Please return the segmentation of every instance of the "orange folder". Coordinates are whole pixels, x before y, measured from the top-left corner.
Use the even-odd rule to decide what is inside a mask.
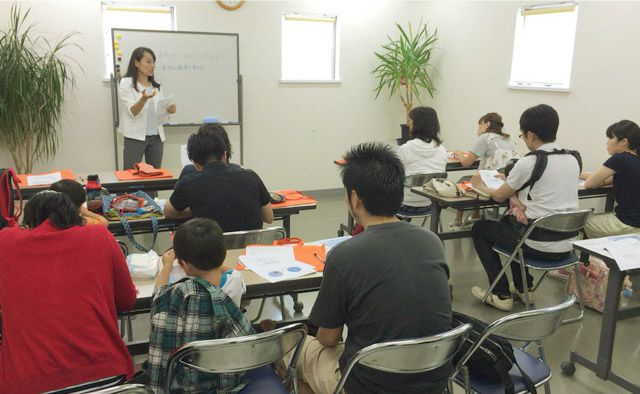
[[[314,197],[302,195],[299,191],[295,190],[276,190],[275,193],[281,194],[285,196],[286,200],[280,203],[272,203],[272,207],[277,208],[309,204],[318,204]]]
[[[306,245],[297,245],[293,246],[294,255],[296,260],[306,263],[315,267],[316,272],[323,272],[324,268],[324,264],[326,257],[326,250],[324,245]],[[240,270],[244,270],[245,268],[239,261],[236,266],[236,269]],[[260,245],[258,246],[271,247],[279,247],[281,246],[267,245]]]
[[[29,176],[36,175],[45,175],[52,174],[60,171],[62,179],[65,179],[76,180],[76,177],[72,170],[56,170],[56,171],[46,172],[48,173],[34,174],[19,174],[17,175],[19,180],[20,186],[23,187],[28,187],[27,177]],[[48,186],[46,185],[37,185],[40,186]]]
[[[172,173],[167,169],[161,168],[156,170],[162,173],[152,176],[141,176],[134,173],[134,169],[115,171],[116,178],[120,181],[133,180],[155,179],[164,178],[173,178]]]

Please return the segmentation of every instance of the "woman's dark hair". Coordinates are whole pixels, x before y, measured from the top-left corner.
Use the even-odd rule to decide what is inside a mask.
[[[222,264],[226,256],[226,250],[222,230],[218,223],[210,219],[204,218],[196,218],[188,221],[179,226],[176,231],[173,239],[175,255],[178,259],[189,263],[201,270],[209,271],[218,267]]]
[[[504,136],[508,136],[508,134],[504,134],[502,130],[504,126],[501,115],[495,112],[491,112],[486,114],[479,119],[478,124],[489,122],[489,125],[486,132],[490,132]]]
[[[59,192],[47,190],[34,194],[25,205],[23,223],[27,228],[34,228],[38,226],[48,219],[55,228],[63,229],[83,225],[84,221],[80,216],[76,207],[68,196]]]
[[[436,111],[430,107],[414,107],[409,113],[409,117],[413,123],[410,129],[411,136],[414,138],[418,138],[428,143],[435,141],[439,146],[442,142],[439,136],[440,127]]]
[[[230,161],[232,153],[232,147],[227,133],[223,126],[219,123],[206,123],[198,129],[201,130],[206,130],[211,133],[219,135],[223,140],[226,146],[227,157],[227,163]]]
[[[127,71],[124,77],[132,77],[132,85],[135,90],[138,91],[137,85],[138,75],[138,70],[135,65],[135,61],[140,62],[145,52],[150,54],[155,62],[156,58],[155,53],[151,49],[144,47],[138,47],[132,52],[130,60],[128,66]],[[160,84],[156,82],[153,75],[148,77],[148,79],[152,86],[156,88],[160,89]]]
[[[86,193],[84,187],[79,183],[73,180],[69,179],[63,179],[54,183],[50,186],[50,190],[62,193],[68,196],[77,209],[86,201]]]
[[[220,123],[214,124],[207,124],[200,127],[197,133],[192,134],[188,139],[187,144],[187,148],[188,158],[199,165],[204,165],[213,159],[217,160],[221,160],[225,152],[229,152],[224,139],[226,132]]]
[[[606,131],[606,135],[609,139],[615,137],[620,141],[626,138],[628,141],[630,149],[635,151],[640,156],[640,128],[635,122],[628,120],[622,120],[609,126]]]

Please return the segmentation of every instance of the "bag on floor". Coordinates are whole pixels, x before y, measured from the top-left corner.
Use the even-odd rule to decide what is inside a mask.
[[[22,200],[18,183],[18,178],[13,169],[9,168],[0,169],[0,229],[7,227],[12,227],[16,225],[22,212]],[[19,205],[17,212],[16,212],[14,204],[14,198],[13,190],[15,189]]]
[[[584,303],[585,306],[602,313],[604,309],[608,281],[609,269],[606,265],[603,260],[594,256],[589,256],[589,265],[580,264],[578,265]],[[571,275],[570,289],[571,293],[578,297],[578,293],[576,285],[576,279],[574,275]],[[631,288],[631,282],[628,276],[624,280],[622,288]]]
[[[509,372],[514,365],[519,369],[529,393],[533,394],[537,393],[534,383],[530,378],[520,367],[517,363],[511,343],[507,340],[495,335],[490,335],[476,351],[471,356],[466,364],[470,375],[480,379],[495,382],[500,382],[505,388],[505,394],[514,394],[514,383],[510,377]],[[461,357],[480,339],[488,324],[480,320],[468,315],[454,311],[452,313],[452,327],[456,327],[468,323],[472,325],[472,329],[453,360],[454,365],[458,363]]]

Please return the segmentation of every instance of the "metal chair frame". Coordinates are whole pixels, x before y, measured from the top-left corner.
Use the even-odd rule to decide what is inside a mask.
[[[445,172],[440,173],[422,173],[410,175],[406,175],[404,183],[404,187],[409,188],[413,187],[422,186],[429,181],[434,178],[447,178],[448,174]],[[424,214],[412,215],[408,215],[396,214],[401,219],[414,219],[423,218],[422,227],[426,224],[427,219],[431,216],[431,213]]]
[[[297,393],[297,377],[295,367],[303,343],[307,335],[302,323],[297,323],[266,332],[245,336],[221,339],[196,341],[183,345],[170,356],[167,366],[167,374],[165,384],[165,393],[169,394],[175,368],[179,364],[191,369],[206,373],[237,373],[269,365],[279,360],[292,351],[294,352],[288,366],[283,384],[287,385],[291,380],[293,384],[293,393]]]
[[[139,384],[123,384],[125,385],[118,386],[97,391],[91,391],[90,394],[154,394],[153,390],[150,386]]]
[[[575,295],[570,295],[560,304],[545,308],[525,311],[511,314],[501,318],[489,324],[480,337],[460,359],[455,369],[462,371],[463,383],[454,378],[456,374],[455,371],[451,379],[464,388],[467,394],[471,394],[468,369],[465,364],[476,350],[481,347],[484,341],[491,335],[496,335],[511,341],[526,342],[520,349],[525,350],[531,342],[535,342],[539,359],[546,363],[543,346],[541,340],[553,334],[563,322],[563,317],[567,310],[577,301]],[[536,388],[544,384],[546,394],[550,393],[549,381],[552,376],[551,372],[547,378],[537,383]]]
[[[440,334],[430,336],[422,338],[385,342],[371,345],[359,350],[349,361],[335,389],[334,394],[341,393],[352,369],[359,363],[370,368],[382,371],[403,374],[425,372],[433,370],[442,366],[451,361],[468,335],[471,328],[471,324],[465,324]]]
[[[506,271],[510,266],[511,262],[519,263],[523,286],[527,284],[525,267],[545,272],[539,279],[531,291],[535,291],[550,270],[573,267],[572,273],[576,275],[576,283],[580,308],[578,316],[564,320],[563,324],[569,323],[581,320],[584,314],[584,305],[581,282],[579,276],[576,272],[578,266],[581,262],[578,257],[574,262],[563,265],[555,265],[549,268],[528,265],[524,256],[523,247],[526,241],[535,228],[539,228],[550,231],[571,233],[582,230],[588,218],[592,211],[589,209],[579,211],[558,213],[546,215],[534,221],[521,238],[511,253],[506,253],[498,248],[494,247],[493,251],[503,256],[508,257],[501,270],[483,297],[482,302],[485,303],[488,297]],[[529,293],[528,289],[523,289],[525,297],[525,303],[526,311],[530,309]],[[565,292],[567,292],[570,279],[565,286]]]

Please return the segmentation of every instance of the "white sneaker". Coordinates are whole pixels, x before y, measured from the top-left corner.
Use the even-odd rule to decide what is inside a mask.
[[[463,222],[465,223],[460,223],[450,222],[448,226],[450,231],[457,231],[470,230],[473,225],[473,223]]]
[[[512,311],[513,305],[513,298],[504,299],[500,299],[496,294],[490,294],[486,299],[485,303],[490,305],[500,310],[509,312]],[[487,291],[481,287],[475,286],[471,289],[472,294],[477,298],[482,301]]]
[[[526,306],[525,296],[524,292],[520,292],[519,290],[515,289],[514,293]],[[530,290],[528,292],[529,303],[532,304],[536,301],[535,300],[534,292]]]

